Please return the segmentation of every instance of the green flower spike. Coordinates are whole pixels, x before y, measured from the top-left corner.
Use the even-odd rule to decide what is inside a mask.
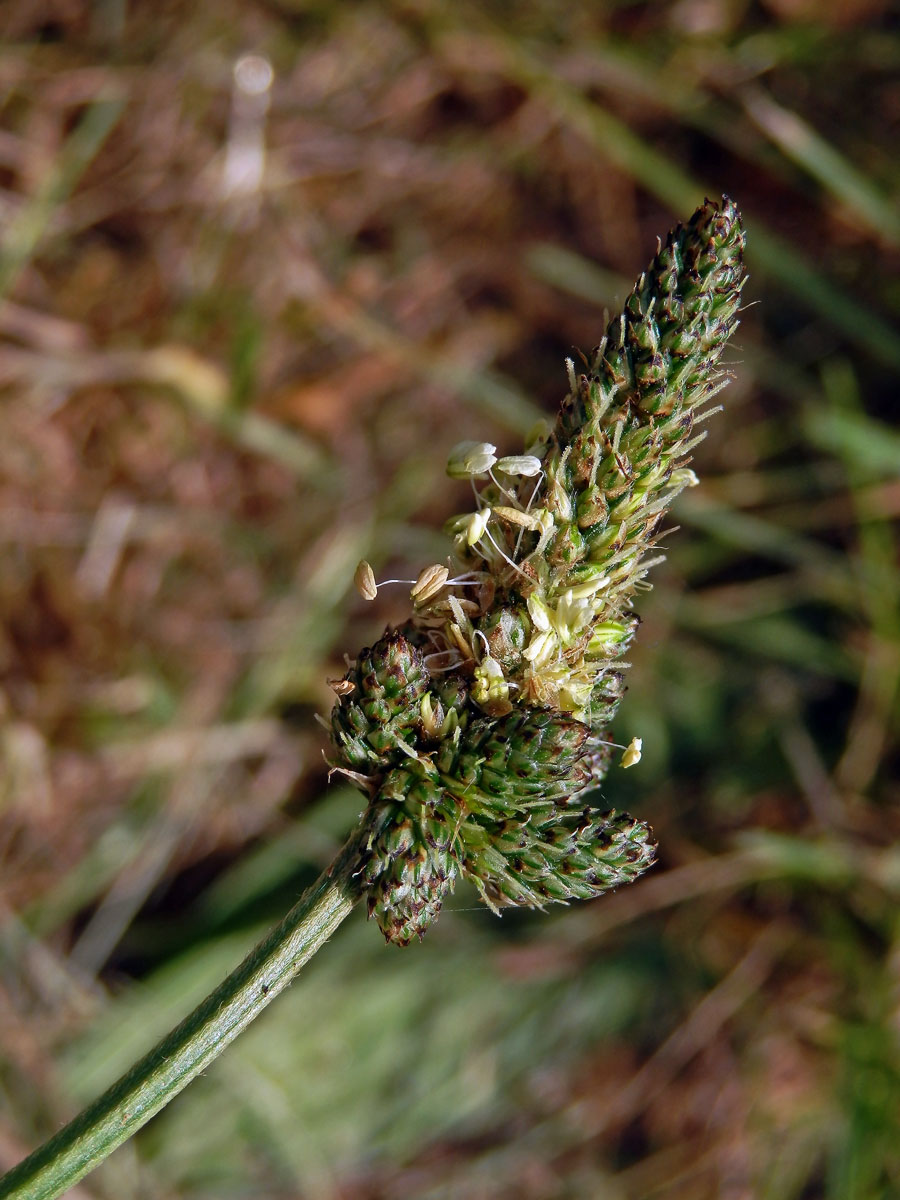
[[[369,908],[388,940],[402,944],[425,933],[459,876],[469,878],[491,909],[589,898],[634,879],[652,863],[655,849],[650,828],[625,814],[598,811],[593,802],[612,761],[607,731],[624,692],[623,659],[639,626],[632,601],[658,557],[650,557],[662,516],[681,490],[698,482],[688,463],[714,398],[728,380],[719,359],[739,320],[744,238],[737,208],[726,198],[720,206],[709,201],[668,237],[580,373],[568,362],[570,388],[554,428],[535,434],[521,455],[498,457],[491,443],[462,442],[449,454],[448,475],[472,481],[477,508],[448,522],[457,558],[453,579],[445,567],[427,568],[413,592],[415,611],[403,631],[386,634],[342,680],[332,719],[336,761],[370,796],[357,849]],[[641,752],[630,747],[623,765],[637,763]],[[367,568],[368,598],[376,588]]]

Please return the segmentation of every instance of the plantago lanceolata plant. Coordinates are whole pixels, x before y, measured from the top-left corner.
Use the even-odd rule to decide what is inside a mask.
[[[720,206],[708,201],[667,239],[589,358],[568,363],[569,391],[554,426],[536,430],[521,454],[499,457],[490,443],[463,442],[450,453],[448,473],[471,481],[475,506],[447,524],[454,551],[446,563],[425,567],[412,587],[410,619],[363,651],[334,688],[337,696],[330,723],[334,765],[368,797],[359,825],[332,866],[279,925],[198,1009],[79,1117],[0,1181],[0,1197],[54,1198],[84,1175],[178,1093],[283,989],[362,897],[388,940],[403,945],[427,931],[459,877],[469,879],[491,909],[588,899],[636,878],[653,862],[655,847],[649,827],[624,813],[601,811],[599,788],[613,757],[608,728],[622,697],[624,659],[639,623],[631,607],[652,565],[661,518],[681,490],[696,483],[689,456],[727,378],[720,357],[737,324],[743,280],[743,234],[737,208],[726,198]],[[373,600],[379,587],[365,562],[355,576],[360,593]],[[627,767],[640,759],[640,739],[634,739],[620,761]]]

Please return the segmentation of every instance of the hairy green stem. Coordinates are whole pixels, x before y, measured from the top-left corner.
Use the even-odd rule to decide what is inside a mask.
[[[360,894],[357,872],[359,860],[358,840],[354,836],[319,880],[307,890],[298,903],[221,985],[129,1071],[64,1128],[0,1179],[1,1200],[53,1200],[83,1177],[139,1129],[215,1059],[236,1036],[290,983],[302,966],[325,943],[351,911]]]

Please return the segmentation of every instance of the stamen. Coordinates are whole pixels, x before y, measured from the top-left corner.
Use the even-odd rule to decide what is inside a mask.
[[[424,656],[424,663],[431,674],[440,673],[444,673],[456,669],[463,661],[459,653],[456,649],[451,648],[435,652]],[[435,660],[438,660],[451,657],[451,661],[443,665],[435,665]]]
[[[462,656],[462,661],[475,661],[475,655],[458,624],[452,623],[449,627],[450,634],[457,646]]]
[[[500,493],[509,499],[514,504],[518,504],[518,501],[515,495],[503,486],[497,479],[492,470],[488,472],[488,473],[492,481]]]
[[[545,477],[543,468],[538,477],[524,510],[526,514],[530,513],[532,505]],[[515,557],[518,558],[521,549],[521,545],[525,530],[524,526],[519,532],[514,550]]]
[[[485,528],[485,535],[506,563],[531,584],[532,580],[505,552],[498,544],[488,528]]]

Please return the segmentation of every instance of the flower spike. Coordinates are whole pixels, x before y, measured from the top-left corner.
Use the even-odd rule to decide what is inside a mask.
[[[639,624],[631,603],[654,563],[658,525],[677,494],[699,481],[688,465],[700,422],[729,378],[719,360],[737,325],[742,290],[744,235],[737,207],[725,197],[720,205],[709,200],[669,234],[580,373],[568,360],[569,390],[554,426],[536,429],[522,453],[498,457],[492,443],[462,441],[449,454],[448,475],[472,482],[477,507],[447,523],[456,557],[453,570],[438,565],[424,569],[412,588],[413,613],[403,628],[385,634],[334,687],[337,697],[331,721],[336,766],[369,798],[357,838],[358,876],[366,890],[368,907],[388,941],[403,945],[425,933],[460,877],[469,879],[491,910],[590,898],[634,879],[652,864],[656,848],[649,827],[626,814],[600,810],[598,789],[611,764],[613,746],[607,730],[624,692],[623,660]],[[364,598],[375,597],[372,570],[362,563],[355,581]],[[634,738],[619,762],[625,769],[640,761],[641,739]]]

